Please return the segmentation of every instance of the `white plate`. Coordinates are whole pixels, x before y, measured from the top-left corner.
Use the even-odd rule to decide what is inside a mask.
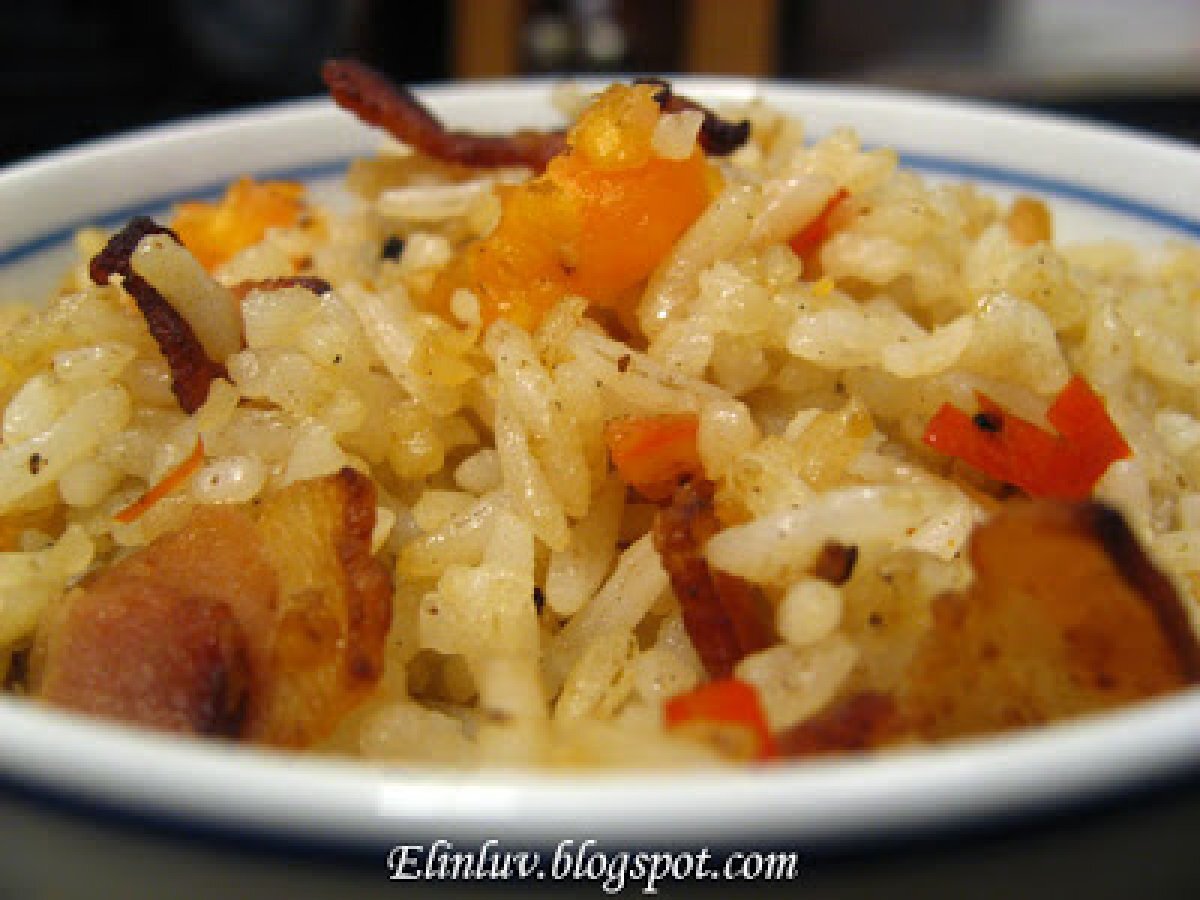
[[[460,844],[489,837],[550,846],[587,828],[585,837],[627,845],[789,843],[810,847],[855,844],[873,838],[1030,815],[1200,771],[1200,694],[1194,691],[1108,717],[927,751],[729,773],[680,775],[446,774],[388,769],[149,735],[43,710],[13,699],[0,699],[0,782],[88,809],[233,833],[359,849],[388,846],[405,837],[444,837]],[[970,178],[1002,193],[1036,192],[1051,200],[1065,238],[1111,235],[1149,245],[1172,237],[1199,238],[1200,154],[1195,148],[1141,135],[983,105],[870,90],[688,79],[680,89],[706,101],[761,97],[806,119],[813,134],[851,123],[869,144],[895,146],[908,163],[937,177]],[[183,197],[214,194],[227,180],[244,173],[320,180],[332,178],[353,155],[373,152],[381,137],[324,101],[310,101],[166,126],[64,151],[0,172],[0,296],[18,298],[32,279],[46,284],[48,263],[59,265],[73,229],[88,224],[117,225],[136,212],[160,209]],[[483,129],[559,124],[549,104],[550,84],[526,82],[432,88],[422,93],[451,123]]]

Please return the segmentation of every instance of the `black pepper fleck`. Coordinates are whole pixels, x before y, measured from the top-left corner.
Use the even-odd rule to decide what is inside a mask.
[[[995,413],[987,412],[979,412],[972,417],[972,421],[975,426],[982,431],[993,433],[997,433],[1001,431],[1003,426],[1003,421],[1001,416]]]
[[[381,258],[387,260],[398,261],[403,253],[405,243],[403,239],[396,235],[390,235],[384,242],[381,249]]]
[[[28,468],[31,475],[38,475],[44,466],[46,461],[39,453],[32,453],[28,459]]]

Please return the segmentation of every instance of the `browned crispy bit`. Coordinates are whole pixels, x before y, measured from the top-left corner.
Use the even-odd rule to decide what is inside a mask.
[[[384,642],[390,621],[391,586],[386,568],[369,554],[375,510],[374,488],[369,479],[349,468],[337,474],[292,485],[256,505],[200,507],[181,531],[162,537],[95,576],[65,598],[39,628],[32,679],[36,693],[50,703],[131,723],[191,734],[223,734],[278,746],[303,747],[321,738],[374,687],[381,673]]]
[[[322,69],[322,76],[335,102],[356,115],[366,123],[383,128],[394,137],[427,155],[443,161],[478,167],[527,166],[540,174],[551,159],[567,148],[563,132],[524,130],[507,135],[484,135],[447,129],[409,90],[392,82],[382,74],[355,59],[327,60]]]
[[[842,585],[849,579],[853,572],[858,556],[858,548],[852,545],[845,545],[835,541],[829,541],[822,548],[810,570],[812,576],[835,585]]]
[[[262,537],[263,552],[279,576],[281,601],[276,607],[269,676],[246,737],[284,746],[304,746],[326,735],[344,714],[368,695],[382,675],[384,644],[391,621],[391,579],[387,568],[370,554],[376,507],[374,484],[365,476],[347,467],[336,475],[300,484],[262,503],[256,518],[256,529]]]
[[[888,694],[872,691],[865,691],[842,699],[817,715],[775,737],[776,750],[780,756],[793,758],[867,752],[892,742],[903,735],[904,727],[895,699]]]
[[[713,156],[726,156],[737,150],[750,138],[751,126],[748,120],[734,122],[724,119],[701,104],[686,97],[676,94],[669,83],[659,78],[641,78],[636,83],[655,85],[660,89],[654,98],[664,112],[671,113],[693,110],[702,113],[703,117],[699,138],[702,147],[707,154]]]
[[[210,384],[214,379],[227,377],[225,367],[209,358],[192,328],[159,291],[132,269],[132,255],[143,238],[156,234],[165,234],[178,241],[177,237],[171,230],[161,226],[148,217],[140,216],[135,218],[111,239],[107,245],[90,261],[89,274],[96,285],[106,285],[115,274],[121,276],[124,289],[135,301],[147,324],[148,329],[166,360],[171,374],[172,390],[185,412],[192,413],[201,406],[207,397]]]
[[[935,600],[932,627],[917,651],[899,703],[914,732],[928,740],[1007,730],[1105,710],[1179,689],[1200,679],[1200,653],[1183,604],[1170,581],[1156,569],[1119,514],[1100,505],[1013,501],[975,532],[970,547],[977,578],[967,590]]]
[[[244,299],[252,290],[273,291],[294,287],[304,288],[319,296],[332,290],[331,285],[324,279],[317,276],[293,275],[266,278],[245,280],[237,283],[230,288],[231,293],[239,300]]]
[[[683,483],[676,491],[671,501],[656,513],[652,536],[681,608],[684,625],[709,675],[715,679],[729,676],[735,664],[747,654],[769,646],[773,638],[770,616],[761,593],[752,585],[739,577],[710,569],[703,555],[704,544],[721,527],[713,507],[714,485],[707,480],[697,479]]]

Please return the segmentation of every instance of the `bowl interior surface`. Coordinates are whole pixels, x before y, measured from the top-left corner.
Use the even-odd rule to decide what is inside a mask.
[[[752,771],[681,774],[442,773],[296,756],[147,734],[0,698],[0,778],[115,808],[209,825],[346,844],[393,840],[400,831],[432,827],[451,839],[496,835],[554,843],[570,825],[587,820],[595,837],[628,843],[747,838],[850,842],[901,829],[937,828],[1048,809],[1200,770],[1200,691],[1191,691],[1114,715],[998,738],[873,758],[778,766]],[[1165,140],[991,106],[876,90],[683,78],[681,91],[715,103],[759,98],[803,118],[811,135],[852,124],[867,145],[896,147],[904,164],[935,179],[972,180],[999,197],[1031,192],[1050,200],[1062,240],[1114,237],[1149,248],[1171,239],[1200,239],[1194,199],[1200,195],[1200,151]],[[135,213],[164,211],[181,199],[216,195],[229,180],[243,174],[304,180],[330,193],[350,158],[374,152],[382,138],[323,99],[177,123],[72,148],[0,172],[0,268],[0,303],[35,299],[51,289],[71,253],[71,236],[80,226],[118,226]],[[422,94],[452,125],[482,130],[561,125],[548,82],[502,82],[428,88]]]

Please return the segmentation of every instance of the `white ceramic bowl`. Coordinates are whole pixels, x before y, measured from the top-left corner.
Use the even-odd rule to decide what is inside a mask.
[[[10,698],[0,699],[0,873],[11,885],[56,886],[55,897],[114,878],[132,892],[170,877],[173,897],[187,884],[219,884],[286,886],[292,897],[334,885],[346,897],[351,871],[384,888],[386,849],[443,838],[468,849],[495,837],[510,849],[553,848],[562,840],[599,840],[602,846],[734,849],[786,845],[819,860],[854,858],[858,864],[821,863],[812,877],[851,892],[867,872],[883,871],[881,885],[910,884],[884,861],[953,842],[955,859],[995,866],[999,855],[962,836],[1035,831],[1046,846],[1046,825],[1070,811],[1073,833],[1111,821],[1114,799],[1139,811],[1164,810],[1162,784],[1182,784],[1171,801],[1183,824],[1200,825],[1200,690],[1110,716],[933,750],[731,773],[678,775],[442,774],[391,769],[166,738],[43,710]],[[855,126],[867,144],[896,146],[906,164],[940,178],[971,179],[1000,195],[1032,191],[1051,201],[1062,238],[1114,236],[1149,246],[1173,237],[1200,239],[1200,150],[1132,133],[984,105],[870,90],[695,79],[680,83],[687,94],[710,101],[759,97],[804,118],[814,134],[845,123]],[[178,199],[212,194],[240,174],[332,182],[351,157],[374,151],[381,136],[321,99],[174,124],[62,151],[0,172],[0,300],[18,299],[51,284],[76,228],[90,224],[117,226],[136,212],[163,210]],[[430,88],[422,94],[449,122],[482,130],[559,124],[549,102],[550,84],[524,82]],[[340,860],[340,864],[296,870],[298,857]],[[919,871],[957,872],[945,854]],[[51,828],[49,843],[31,839],[33,825]],[[1150,835],[1143,822],[1131,834]]]

